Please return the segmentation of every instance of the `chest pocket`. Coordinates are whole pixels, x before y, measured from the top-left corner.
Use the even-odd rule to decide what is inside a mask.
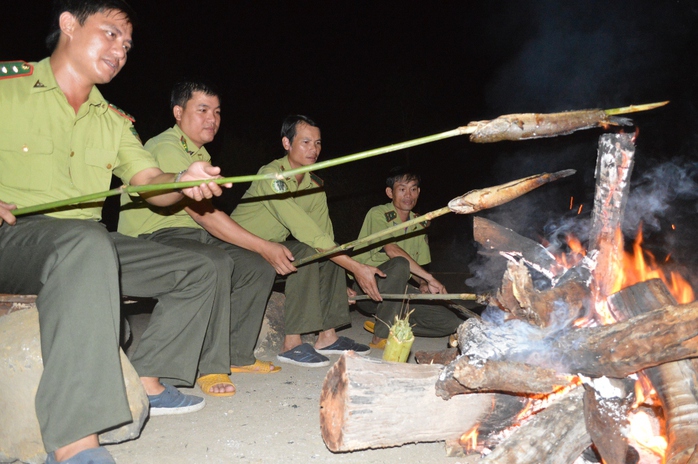
[[[78,158],[71,165],[71,179],[74,185],[84,192],[94,192],[108,189],[111,181],[112,172],[117,161],[117,152],[103,148],[86,148],[84,154],[84,163],[80,163]]]
[[[25,132],[0,132],[0,183],[9,187],[20,188],[24,190],[39,191],[45,191],[51,188],[53,173],[53,158],[54,146],[51,138]]]

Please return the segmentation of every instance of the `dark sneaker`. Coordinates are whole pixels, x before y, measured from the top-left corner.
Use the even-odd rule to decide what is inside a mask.
[[[103,447],[96,448],[92,448],[84,450],[65,461],[57,461],[53,452],[48,454],[45,463],[48,464],[56,464],[60,463],[65,464],[115,464],[115,461],[109,452]]]
[[[359,355],[366,355],[370,353],[371,349],[369,346],[360,344],[349,338],[341,336],[334,343],[324,348],[315,350],[319,353],[324,355],[333,354],[343,354],[344,352],[352,350]]]
[[[163,392],[157,395],[148,395],[148,399],[150,404],[150,415],[153,416],[183,414],[197,411],[205,407],[205,402],[204,398],[193,395],[185,395],[173,386],[164,383],[165,389]]]
[[[277,355],[277,360],[280,362],[298,365],[308,367],[321,367],[329,365],[329,359],[326,357],[320,354],[308,343],[304,343],[292,349]]]

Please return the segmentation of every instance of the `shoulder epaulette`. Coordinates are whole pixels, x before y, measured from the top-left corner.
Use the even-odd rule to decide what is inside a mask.
[[[314,173],[310,172],[310,176],[311,180],[315,182],[319,187],[323,187],[324,185],[324,181],[316,175]]]
[[[109,102],[108,107],[119,115],[129,120],[133,123],[135,123],[135,118],[129,114],[122,110],[116,106],[110,103]]]
[[[0,79],[5,79],[17,77],[29,76],[33,74],[34,68],[32,65],[24,61],[19,60],[17,61],[12,61],[0,62]]]
[[[386,221],[386,222],[390,222],[397,218],[397,215],[395,211],[389,211],[384,213]]]
[[[431,222],[432,221],[427,220],[419,223],[422,227],[426,228],[430,226]],[[414,217],[419,217],[420,215],[420,214],[413,211],[412,210],[412,214],[414,214]]]

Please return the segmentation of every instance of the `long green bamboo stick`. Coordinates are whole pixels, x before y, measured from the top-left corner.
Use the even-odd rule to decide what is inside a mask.
[[[454,300],[477,301],[483,301],[483,296],[477,294],[465,293],[430,294],[424,294],[420,293],[416,294],[387,294],[381,293],[381,297],[384,299],[395,300]],[[367,295],[357,295],[348,299],[358,301],[372,299]]]
[[[267,179],[278,179],[311,171],[315,171],[363,159],[461,135],[472,134],[477,129],[472,121],[468,125],[444,132],[349,155],[286,171],[267,174],[250,175],[172,183],[164,183],[139,186],[129,186],[125,185],[115,189],[32,206],[18,208],[10,212],[16,216],[58,209],[64,207],[106,198],[124,193],[132,194],[137,193],[174,190],[197,186],[204,182],[213,182],[217,184],[234,183],[245,183]],[[636,105],[604,110],[607,114],[612,115],[651,110],[669,102],[660,102],[650,104]],[[541,118],[546,116],[541,114]]]
[[[565,170],[550,174],[546,173],[531,176],[496,186],[471,191],[450,201],[448,206],[438,209],[367,236],[303,258],[293,263],[295,268],[324,257],[337,254],[352,249],[362,248],[369,245],[377,239],[390,235],[394,232],[403,230],[412,225],[431,220],[451,212],[455,212],[459,214],[469,214],[506,203],[549,182],[574,174],[576,170]]]

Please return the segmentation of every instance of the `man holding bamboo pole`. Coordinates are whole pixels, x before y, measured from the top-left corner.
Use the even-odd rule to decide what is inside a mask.
[[[298,267],[298,271],[288,276],[285,289],[285,335],[283,351],[276,358],[281,362],[311,367],[327,366],[330,362],[325,354],[338,354],[351,349],[358,354],[367,354],[371,349],[346,337],[338,337],[336,329],[350,324],[345,269],[353,274],[364,292],[377,300],[381,300],[374,275],[384,275],[379,269],[359,263],[345,254],[339,254],[325,260]],[[231,216],[238,224],[254,234],[267,240],[283,243],[299,259],[336,246],[322,180],[314,174],[308,172],[287,177],[253,182]],[[288,116],[282,124],[281,137],[286,156],[262,167],[258,173],[281,172],[316,163],[321,150],[320,130],[312,120],[304,116]],[[301,333],[320,332],[314,346],[302,342]],[[291,234],[296,240],[286,241]]]
[[[132,421],[123,378],[119,352],[121,291],[133,297],[152,297],[159,299],[150,324],[131,360],[150,399],[150,415],[192,412],[204,407],[203,397],[182,394],[174,387],[160,383],[161,378],[172,384],[193,385],[198,369],[225,372],[230,367],[200,358],[202,344],[213,308],[215,270],[208,260],[189,252],[108,232],[99,222],[103,201],[52,211],[43,215],[12,218],[12,209],[97,192],[108,188],[113,174],[132,184],[142,185],[180,180],[217,179],[220,170],[203,161],[178,175],[161,171],[152,156],[142,147],[129,116],[108,103],[94,85],[109,83],[123,68],[132,45],[133,11],[124,0],[55,0],[52,12],[51,30],[46,42],[52,55],[38,63],[0,63],[4,75],[0,82],[0,200],[0,289],[5,293],[36,294],[44,369],[34,403],[49,463],[64,461],[99,464],[115,462],[107,450],[99,446],[98,433]],[[187,197],[199,200],[222,194],[221,188],[211,181],[195,187],[149,196],[147,201],[164,207]]]
[[[167,208],[153,207],[141,199],[124,193],[121,198],[122,207],[119,218],[118,231],[126,235],[137,237],[191,251],[207,257],[217,266],[219,282],[216,288],[215,304],[219,307],[211,321],[203,350],[225,358],[234,373],[274,373],[281,369],[270,362],[255,359],[254,350],[268,299],[277,273],[284,275],[294,271],[291,252],[282,245],[261,239],[236,224],[226,213],[215,208],[210,201],[192,202],[187,199]],[[161,169],[175,171],[185,170],[196,160],[210,161],[210,156],[204,145],[213,141],[220,125],[221,102],[218,90],[210,83],[200,80],[186,80],[176,83],[171,92],[170,108],[176,121],[175,125],[148,141],[144,147],[153,154]],[[209,374],[196,380],[203,392],[220,396],[234,395],[234,388],[229,392],[214,390],[215,386],[233,385],[226,374]]]
[[[376,279],[379,290],[384,294],[418,293],[445,294],[447,289],[423,267],[432,261],[426,233],[427,222],[412,225],[381,239],[368,250],[355,256],[354,259],[362,263],[375,266],[384,271],[386,278]],[[463,321],[454,312],[439,304],[405,304],[398,300],[385,300],[381,302],[367,301],[357,301],[357,307],[363,311],[376,316],[377,322],[367,321],[363,327],[374,334],[369,347],[383,349],[389,334],[389,326],[393,324],[396,316],[403,316],[413,309],[410,319],[415,335],[437,337],[451,335]],[[418,216],[413,211],[420,194],[420,176],[404,167],[395,167],[387,175],[385,193],[392,202],[371,208],[366,216],[358,240],[412,219]],[[409,284],[409,280],[414,280],[418,287]],[[355,284],[353,289],[360,291],[359,286]]]

